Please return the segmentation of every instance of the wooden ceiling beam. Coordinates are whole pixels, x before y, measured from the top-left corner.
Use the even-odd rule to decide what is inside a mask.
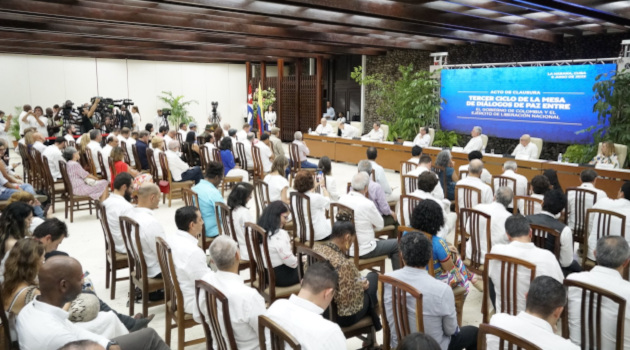
[[[599,8],[585,6],[567,1],[560,1],[556,0],[552,1],[544,0],[513,0],[518,3],[526,5],[534,5],[550,11],[560,11],[581,16],[615,24],[622,26],[630,26],[630,18],[618,15],[614,13],[598,9]]]

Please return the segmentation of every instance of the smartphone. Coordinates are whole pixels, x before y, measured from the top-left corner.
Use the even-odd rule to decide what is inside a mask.
[[[323,178],[323,171],[320,170],[320,172],[319,170],[316,176],[317,182],[321,182]]]

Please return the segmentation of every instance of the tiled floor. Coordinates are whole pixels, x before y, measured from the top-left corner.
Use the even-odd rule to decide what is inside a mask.
[[[90,277],[96,289],[98,295],[113,308],[122,313],[129,313],[126,304],[129,287],[128,280],[116,283],[116,300],[109,300],[110,291],[105,288],[105,258],[103,233],[94,212],[91,216],[87,211],[75,213],[73,224],[66,220],[69,226],[69,237],[60,245],[59,250],[65,251],[81,262],[83,269],[90,272]],[[481,321],[481,293],[472,288],[465,304],[463,321],[464,325],[478,325]],[[155,216],[163,226],[166,233],[169,234],[175,231],[174,216],[175,210],[184,204],[181,200],[175,200],[170,208],[162,203]],[[340,187],[344,189],[346,184],[356,172],[356,165],[346,164],[333,164],[333,173]],[[163,337],[165,330],[164,306],[158,306],[149,309],[151,313],[157,314],[150,325]],[[391,171],[386,171],[387,178],[392,186],[400,187],[400,175]],[[203,336],[203,330],[199,326],[186,331],[187,340]],[[347,349],[356,349],[361,347],[361,341],[355,338],[347,340]],[[64,220],[63,206],[58,204],[55,216]],[[177,337],[176,332],[173,332],[171,345],[176,349]],[[188,349],[204,349],[205,345],[188,346]],[[249,207],[255,215],[255,206],[252,200]],[[126,274],[126,269],[120,272],[121,277]],[[382,332],[378,333],[379,342],[382,337]],[[136,304],[136,310],[141,310],[141,306]],[[388,262],[387,271],[392,269]]]

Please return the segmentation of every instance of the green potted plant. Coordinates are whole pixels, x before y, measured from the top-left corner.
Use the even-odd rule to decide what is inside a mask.
[[[176,127],[180,124],[184,123],[188,124],[195,119],[191,116],[190,117],[186,108],[193,103],[198,103],[194,100],[187,101],[183,101],[184,95],[177,96],[173,96],[172,92],[168,91],[162,91],[162,96],[158,96],[158,98],[170,106],[168,109],[172,113],[168,116],[168,120],[170,124]]]
[[[563,160],[571,163],[584,164],[588,163],[595,156],[597,152],[597,148],[594,144],[588,145],[579,145],[576,144],[568,146],[568,147],[563,155]]]
[[[11,121],[10,132],[14,139],[13,142],[13,148],[17,147],[19,139],[20,139],[20,130],[19,121],[18,119],[22,109],[20,106],[17,106],[14,108],[15,112]]]
[[[389,140],[403,139],[412,141],[421,126],[433,126],[437,124],[438,114],[442,107],[442,103],[446,101],[439,96],[440,85],[434,73],[424,70],[415,70],[412,64],[407,66],[401,65],[397,68],[400,74],[397,78],[387,77],[382,74],[376,74],[363,76],[362,67],[355,67],[350,76],[360,84],[364,85],[369,88],[370,95],[374,97],[377,104],[376,111],[384,120],[389,127]]]
[[[436,130],[433,142],[433,147],[451,147],[459,145],[459,138],[460,136],[453,131]]]

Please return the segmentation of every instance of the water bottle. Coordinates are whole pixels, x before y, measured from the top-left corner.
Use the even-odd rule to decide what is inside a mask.
[[[560,164],[563,160],[563,156],[562,153],[559,153],[558,157],[558,161]]]
[[[308,130],[309,135],[310,133],[311,135],[312,130],[310,127]]]

